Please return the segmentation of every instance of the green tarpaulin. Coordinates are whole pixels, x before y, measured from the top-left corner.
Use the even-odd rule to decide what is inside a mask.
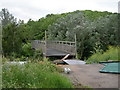
[[[110,62],[106,63],[108,62],[102,62],[104,63],[100,63],[106,66],[100,70],[99,71],[99,72],[103,72],[114,73],[119,73],[120,75],[120,62],[114,62],[108,63]]]

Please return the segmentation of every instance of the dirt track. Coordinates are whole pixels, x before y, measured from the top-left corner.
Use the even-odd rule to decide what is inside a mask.
[[[120,86],[118,86],[118,76],[120,79],[120,74],[103,73],[101,73],[99,71],[103,66],[104,65],[96,64],[85,64],[83,65],[62,65],[62,68],[69,67],[71,69],[71,73],[69,74],[64,74],[68,77],[69,77],[73,84],[77,87],[78,87],[82,84],[84,86],[88,86],[92,88],[117,88],[119,87],[120,89]]]

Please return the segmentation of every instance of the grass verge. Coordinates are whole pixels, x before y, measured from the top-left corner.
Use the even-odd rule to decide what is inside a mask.
[[[120,61],[119,57],[119,53],[118,52],[120,51],[120,47],[114,47],[110,46],[108,50],[106,52],[102,53],[99,52],[94,54],[86,60],[88,64],[89,63],[99,63],[101,61],[106,61],[111,60],[116,61]]]

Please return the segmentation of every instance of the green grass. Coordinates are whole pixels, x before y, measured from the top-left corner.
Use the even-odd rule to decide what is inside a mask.
[[[119,57],[118,53],[119,55],[118,51],[120,51],[120,47],[114,47],[110,46],[108,50],[102,54],[102,53],[99,52],[94,54],[86,60],[88,64],[89,63],[99,63],[101,61],[106,61],[111,60],[116,61],[120,61],[120,57],[119,59],[118,55]]]
[[[12,65],[4,64],[2,68],[3,69],[2,72],[3,72],[2,83],[3,88],[71,88],[73,87],[68,78],[62,75],[57,71],[57,67],[54,65],[48,62],[43,62],[41,63],[29,63],[22,65]]]

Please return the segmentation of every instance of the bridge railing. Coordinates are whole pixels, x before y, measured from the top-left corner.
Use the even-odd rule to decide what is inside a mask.
[[[32,49],[33,48],[37,50],[40,50],[41,49],[46,56],[47,50],[47,48],[50,48],[58,50],[64,52],[68,53],[72,55],[75,55],[76,54],[75,43],[76,42],[64,41],[50,41],[46,40],[48,41],[33,40],[31,41],[32,45]]]
[[[37,50],[42,50],[42,51],[44,54],[46,49],[45,46],[45,41],[35,40],[33,40],[31,41],[32,47],[33,48]]]
[[[68,53],[72,55],[75,55],[76,51],[75,50],[75,42],[65,41],[47,41],[47,46],[45,47],[50,48],[51,48],[61,51]]]

